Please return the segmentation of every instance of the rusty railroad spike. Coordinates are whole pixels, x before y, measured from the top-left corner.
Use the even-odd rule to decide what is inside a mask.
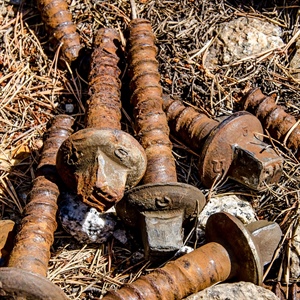
[[[120,72],[118,65],[119,58],[116,54],[118,43],[121,39],[115,29],[101,28],[95,39],[95,49],[92,55],[91,71],[89,77],[89,98],[85,122],[86,128],[77,132],[64,142],[59,150],[57,158],[57,166],[59,174],[67,186],[82,198],[83,202],[101,211],[107,210],[122,198],[126,188],[131,188],[137,184],[143,176],[146,168],[146,156],[142,147],[132,136],[121,130],[121,109],[120,94],[121,82],[119,78]]]
[[[255,190],[260,190],[264,185],[264,181],[268,184],[276,183],[280,178],[283,167],[283,160],[275,151],[262,141],[263,137],[263,129],[258,119],[253,115],[245,111],[234,113],[220,123],[211,119],[204,114],[197,112],[193,107],[185,107],[179,100],[173,100],[169,97],[165,95],[163,104],[171,130],[200,155],[199,164],[199,171],[200,179],[205,186],[211,187],[216,180],[221,181],[227,176]]]
[[[29,201],[25,208],[20,230],[16,236],[15,244],[11,253],[6,267],[0,268],[0,296],[13,297],[13,299],[25,299],[46,300],[68,299],[61,289],[55,285],[46,278],[50,256],[50,248],[54,239],[54,235],[57,225],[56,221],[57,203],[57,199],[59,195],[59,190],[57,184],[57,176],[55,162],[58,149],[64,140],[72,134],[73,118],[65,115],[59,115],[53,119],[52,125],[48,132],[48,135],[45,141],[40,161],[37,170],[37,176],[33,182],[33,186],[29,196]]]
[[[295,153],[295,157],[300,161],[300,123],[291,115],[285,112],[283,108],[275,103],[275,95],[267,96],[263,94],[259,88],[250,89],[242,98],[241,102],[243,106],[243,109],[247,110],[254,114],[261,121],[263,125],[268,131],[273,138],[277,139],[282,142]]]
[[[143,185],[134,188],[126,192],[124,197],[116,206],[117,213],[126,224],[135,227],[140,227],[145,251],[146,258],[153,261],[166,258],[183,246],[183,238],[182,229],[183,223],[191,218],[197,211],[201,211],[205,203],[205,198],[200,190],[190,185],[177,182],[177,177],[174,158],[172,154],[172,145],[169,139],[169,130],[166,118],[162,108],[162,90],[156,57],[157,49],[154,44],[154,38],[150,22],[144,19],[133,19],[129,26],[129,76],[131,77],[130,88],[132,92],[131,101],[134,107],[136,131],[145,150],[148,162],[146,172],[143,178]]]
[[[131,284],[127,284],[119,290],[109,292],[102,300],[153,300],[166,299],[171,300],[182,299],[189,295],[197,292],[216,283],[228,280],[253,282],[258,285],[262,285],[263,264],[271,261],[274,253],[280,241],[282,233],[278,224],[274,222],[258,221],[245,227],[238,219],[229,214],[224,212],[220,212],[210,216],[207,223],[206,230],[207,244],[185,255],[174,261],[167,263],[164,267],[157,269],[146,275],[139,278]]]

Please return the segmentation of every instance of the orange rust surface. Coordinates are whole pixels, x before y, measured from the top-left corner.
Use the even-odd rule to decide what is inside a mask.
[[[120,98],[121,82],[119,78],[121,72],[118,66],[119,58],[117,54],[118,47],[120,43],[120,36],[116,30],[107,28],[102,28],[97,33],[94,44],[95,47],[91,59],[91,69],[89,77],[89,93],[90,97],[87,103],[86,117],[85,122],[86,128],[95,128],[100,129],[104,128],[117,129],[121,130],[121,105]]]
[[[160,83],[160,75],[158,71],[158,63],[156,59],[157,49],[154,43],[154,36],[150,22],[144,19],[135,19],[131,21],[129,28],[129,75],[131,78],[130,87],[132,92],[131,101],[134,107],[134,111],[136,130],[142,145],[146,152],[148,162],[146,173],[143,179],[144,183],[158,183],[177,182],[177,178],[174,158],[172,154],[172,145],[169,139],[169,129],[166,117],[162,107],[162,89]]]
[[[68,5],[66,0],[37,0],[38,8],[49,32],[57,40],[56,44],[61,44],[61,48],[62,58],[69,63],[76,59],[81,48],[80,40],[80,36],[76,31],[76,26],[72,20],[72,14],[68,9]]]
[[[0,266],[6,265],[6,261],[10,253],[13,248],[13,243],[15,235],[15,224],[16,223],[11,220],[0,220]]]
[[[73,123],[73,118],[66,116],[58,116],[54,121],[48,133],[48,137],[44,144],[43,151],[38,169],[39,176],[34,180],[32,189],[29,195],[29,203],[25,206],[24,216],[21,223],[21,228],[16,237],[15,244],[9,259],[8,266],[22,269],[39,275],[46,276],[50,254],[50,248],[54,239],[54,232],[57,226],[56,220],[57,204],[56,204],[59,193],[58,187],[55,181],[56,175],[55,159],[57,151],[63,140],[72,133],[71,126]]]
[[[209,117],[202,113],[197,112],[194,108],[190,107],[186,107],[179,101],[170,99],[169,97],[165,97],[163,107],[168,119],[171,130],[190,146],[194,151],[199,151],[202,147],[205,140],[213,128],[214,129],[220,123],[218,122],[209,118]]]
[[[166,299],[170,300],[181,299],[221,281],[225,281],[230,276],[231,270],[231,264],[228,252],[220,244],[212,242],[201,247],[192,252],[185,255],[174,261],[167,263],[163,268],[157,269],[147,275],[141,277],[132,283],[126,285],[119,290],[110,292],[102,299],[105,300],[153,300]]]
[[[252,113],[261,121],[265,129],[267,129],[270,134],[273,138],[277,139],[282,142],[286,141],[286,146],[296,152],[296,156],[300,161],[300,153],[299,149],[300,143],[300,124],[296,124],[297,122],[295,118],[291,115],[285,112],[283,108],[275,103],[275,95],[268,96],[264,95],[259,88],[256,88],[251,90],[243,97],[242,102],[245,110],[247,110]]]

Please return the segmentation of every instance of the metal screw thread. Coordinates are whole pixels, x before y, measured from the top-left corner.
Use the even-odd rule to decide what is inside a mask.
[[[201,247],[190,253],[185,255],[174,261],[168,263],[163,268],[157,269],[149,274],[141,277],[131,284],[127,284],[118,291],[111,291],[102,300],[152,300],[167,299],[169,300],[182,299],[191,294],[199,291],[215,283],[223,281],[229,278],[231,271],[231,263],[229,255],[225,248],[219,244],[212,242]]]
[[[165,112],[172,132],[183,140],[189,147],[195,151],[199,151],[202,147],[204,142],[209,134],[214,128],[218,126],[218,122],[211,119],[204,114],[197,112],[194,108],[190,107],[185,107],[180,101],[174,100],[168,97],[164,97],[163,108]]]
[[[33,186],[29,196],[29,201],[24,210],[24,216],[21,223],[21,228],[16,237],[16,241],[8,262],[8,267],[16,267],[39,275],[46,276],[50,257],[50,248],[54,239],[54,233],[57,227],[56,218],[57,206],[56,202],[59,195],[59,190],[55,180],[56,176],[55,165],[55,160],[58,149],[63,141],[72,133],[71,127],[74,121],[72,117],[60,115],[56,117],[53,122],[51,127],[48,132],[44,145],[40,163],[38,167],[40,173],[33,182]]]
[[[166,116],[162,108],[162,89],[160,83],[160,75],[158,71],[158,63],[156,59],[157,49],[154,43],[154,36],[150,22],[143,19],[135,19],[131,21],[129,28],[130,32],[129,45],[129,76],[131,77],[130,88],[132,92],[131,101],[134,107],[134,111],[136,130],[146,154],[148,163],[146,172],[143,179],[144,183],[158,183],[177,182],[177,177],[174,158],[172,154],[172,145],[169,138],[169,128],[167,122]]]
[[[74,123],[74,118],[70,116],[66,115],[57,115],[52,119],[49,130],[45,133],[44,137],[45,141],[43,147],[39,164],[38,164],[36,172],[36,176],[45,176],[51,181],[55,182],[57,178],[56,165],[56,157],[58,150],[61,145],[73,132],[72,127]]]
[[[117,129],[121,130],[121,103],[120,98],[121,82],[119,78],[121,72],[118,66],[119,58],[117,54],[118,47],[120,43],[120,37],[118,33],[115,29],[103,28],[98,31],[94,44],[95,48],[91,58],[91,70],[89,76],[89,92],[90,98],[87,103],[87,107],[85,125],[88,128],[95,128],[100,129],[104,128]]]
[[[259,88],[256,88],[251,90],[243,97],[242,101],[244,109],[256,115],[263,125],[269,132],[272,137],[286,143],[286,146],[296,152],[296,157],[300,160],[300,153],[299,149],[300,143],[300,125],[293,116],[285,112],[283,108],[275,103],[275,95],[268,96],[264,95]]]
[[[70,63],[75,60],[78,56],[79,52],[81,48],[80,39],[80,35],[76,31],[76,26],[72,20],[72,14],[68,9],[68,5],[66,0],[38,0],[37,3],[38,8],[41,13],[41,16],[49,32],[57,41],[58,46],[62,45],[61,46],[62,59]]]

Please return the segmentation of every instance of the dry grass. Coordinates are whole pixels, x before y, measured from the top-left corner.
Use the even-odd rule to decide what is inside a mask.
[[[293,77],[289,68],[289,61],[295,50],[295,41],[299,35],[298,1],[275,3],[268,1],[243,5],[242,1],[183,0],[179,1],[136,1],[138,17],[150,18],[157,38],[158,56],[164,92],[179,98],[214,117],[229,115],[240,107],[235,95],[248,84],[260,87],[264,93],[277,92],[279,104],[298,119],[300,118],[299,100],[300,96],[299,82]],[[71,9],[85,48],[84,58],[70,69],[60,67],[57,63],[57,56],[52,49],[34,1],[14,1],[12,5],[1,0],[0,7],[7,9],[6,13],[0,14],[0,124],[1,128],[0,161],[0,218],[9,218],[19,223],[37,163],[47,122],[54,115],[65,112],[66,104],[73,104],[78,128],[82,127],[82,119],[86,97],[86,64],[95,32],[102,26],[117,28],[122,34],[125,47],[127,25],[130,21],[130,2],[118,0],[106,1],[70,1]],[[150,267],[140,254],[140,244],[135,245],[134,241],[123,246],[113,239],[105,244],[96,246],[79,245],[63,231],[57,231],[48,276],[52,281],[61,286],[70,299],[97,299],[110,288],[120,286],[125,282],[133,280]],[[286,282],[292,283],[300,279],[290,278],[287,263],[290,253],[290,243],[296,222],[299,217],[300,182],[300,164],[283,145],[266,134],[266,141],[274,146],[277,152],[284,157],[284,173],[278,185],[269,186],[262,192],[256,193],[231,182],[209,191],[202,186],[197,177],[197,155],[173,138],[179,181],[189,183],[202,189],[206,195],[230,193],[241,194],[253,204],[259,218],[277,221],[283,230],[284,238],[278,251],[280,258],[265,273],[267,283]],[[207,68],[205,62],[208,50],[217,35],[218,25],[239,16],[246,16],[269,21],[282,26],[286,46],[253,56],[228,65],[221,65],[214,71]],[[130,112],[125,104],[124,111],[128,117],[123,120],[124,130],[132,132],[130,124]],[[125,87],[123,100],[128,101]]]

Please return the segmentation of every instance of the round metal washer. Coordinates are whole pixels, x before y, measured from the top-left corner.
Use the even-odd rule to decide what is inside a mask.
[[[221,212],[211,215],[208,219],[206,227],[206,236],[208,242],[216,242],[222,245],[229,253],[232,260],[232,268],[230,278],[233,278],[238,281],[242,281],[251,282],[258,285],[262,285],[263,265],[259,250],[259,247],[256,243],[251,234],[242,223],[241,221],[228,213]]]
[[[233,144],[244,143],[248,140],[253,140],[253,133],[257,133],[257,139],[262,140],[263,129],[261,124],[255,116],[245,111],[241,111],[233,114],[220,123],[217,127],[212,130],[205,142],[202,149],[199,161],[199,173],[201,182],[207,187],[211,187],[217,176],[219,176],[218,180],[223,180],[228,171],[233,159]]]
[[[123,199],[115,205],[118,214],[126,224],[133,227],[137,226],[138,219],[137,214],[138,211],[159,211],[180,209],[184,208],[184,218],[187,219],[198,211],[201,211],[206,203],[204,195],[199,189],[188,184],[175,182],[173,183],[162,183],[146,184],[132,188],[126,192]]]

